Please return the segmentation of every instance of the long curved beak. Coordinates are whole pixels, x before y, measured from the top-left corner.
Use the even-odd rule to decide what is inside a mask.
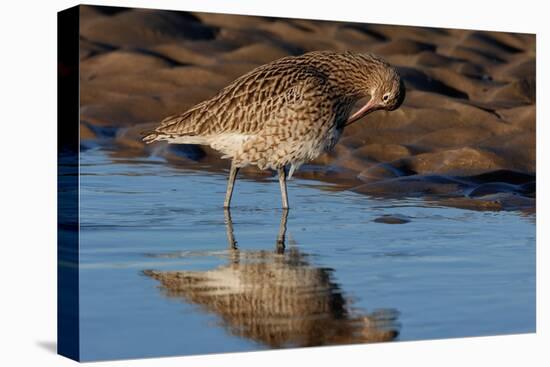
[[[369,113],[374,110],[376,106],[374,102],[374,98],[371,98],[366,104],[353,114],[349,117],[345,125],[346,126],[347,126],[355,122],[365,116]]]

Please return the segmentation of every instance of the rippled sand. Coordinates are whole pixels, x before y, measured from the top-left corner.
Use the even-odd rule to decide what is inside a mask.
[[[112,155],[121,158],[161,156],[172,164],[215,170],[226,169],[228,161],[219,160],[216,152],[192,146],[143,145],[138,134],[168,115],[182,111],[210,96],[239,76],[257,66],[283,56],[324,49],[365,51],[379,54],[398,67],[405,80],[408,91],[404,106],[392,113],[379,111],[348,128],[334,151],[303,167],[297,175],[338,183],[338,189],[347,189],[374,196],[420,196],[446,205],[485,210],[516,209],[535,212],[535,35],[449,29],[441,29],[213,14],[83,6],[81,10],[81,135],[83,148],[99,143],[112,147]],[[245,174],[260,178],[267,174],[248,169]]]

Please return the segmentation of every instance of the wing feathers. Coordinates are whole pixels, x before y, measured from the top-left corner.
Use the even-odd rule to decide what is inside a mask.
[[[293,62],[294,57],[286,57],[269,64],[263,65],[239,78],[210,99],[199,104],[182,114],[171,116],[163,120],[157,128],[147,133],[143,139],[147,144],[172,135],[198,135],[205,136],[231,132],[249,134],[260,131],[271,118],[279,113],[288,103],[292,103],[313,84],[323,83],[326,76],[310,66]]]

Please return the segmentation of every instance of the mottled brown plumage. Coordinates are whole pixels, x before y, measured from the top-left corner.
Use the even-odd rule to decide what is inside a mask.
[[[240,77],[209,100],[204,101],[182,114],[165,118],[157,128],[143,138],[148,143],[165,140],[171,143],[194,144],[206,144],[221,152],[224,158],[233,159],[225,205],[229,206],[234,181],[239,167],[255,165],[262,169],[276,169],[279,174],[283,196],[283,207],[288,207],[286,196],[286,167],[290,167],[290,174],[304,162],[314,159],[324,152],[332,149],[338,140],[345,126],[378,109],[395,110],[404,100],[405,89],[397,71],[383,60],[373,55],[348,52],[315,51],[299,56],[285,57],[259,67]],[[370,95],[368,103],[350,117],[352,109],[356,102]]]

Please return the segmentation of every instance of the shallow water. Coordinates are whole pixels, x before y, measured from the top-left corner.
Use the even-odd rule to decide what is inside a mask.
[[[535,328],[535,226],[533,218],[514,212],[482,212],[435,206],[419,199],[384,200],[346,191],[320,190],[328,184],[310,180],[293,179],[289,184],[291,209],[286,217],[281,209],[279,188],[275,178],[263,182],[241,179],[237,182],[230,216],[222,208],[226,176],[197,170],[175,169],[156,159],[116,162],[96,148],[81,152],[80,289],[81,350],[82,360],[112,359],[257,350],[282,347],[397,340],[411,340],[533,332]]]

